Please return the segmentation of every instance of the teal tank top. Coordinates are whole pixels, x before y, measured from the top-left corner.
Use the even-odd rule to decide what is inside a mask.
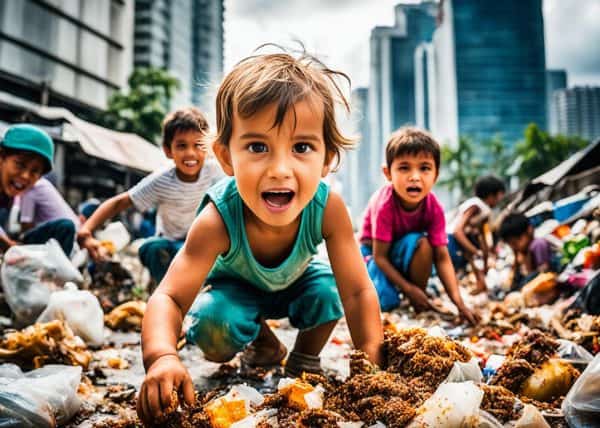
[[[278,266],[272,268],[264,267],[254,258],[247,238],[243,215],[243,202],[238,192],[234,177],[229,177],[223,179],[210,188],[200,204],[199,213],[210,201],[215,205],[223,220],[229,235],[230,247],[227,253],[219,255],[208,276],[206,282],[223,278],[236,278],[251,284],[262,290],[274,292],[287,288],[303,274],[317,250],[317,245],[323,240],[322,231],[323,215],[329,192],[329,186],[320,181],[316,194],[301,213],[301,219],[298,233],[292,250],[288,257]]]

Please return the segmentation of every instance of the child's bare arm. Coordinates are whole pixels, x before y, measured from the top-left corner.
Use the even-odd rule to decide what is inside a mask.
[[[124,192],[105,201],[99,206],[91,217],[82,225],[77,234],[77,239],[80,245],[88,250],[91,257],[95,260],[100,259],[100,244],[92,235],[95,230],[106,221],[112,218],[121,212],[131,207],[133,204],[127,192]]]
[[[352,338],[355,347],[366,352],[370,359],[377,364],[382,364],[381,348],[383,337],[378,298],[374,287],[369,278],[353,234],[352,225],[341,197],[335,193],[331,193],[325,210],[323,224],[323,235],[326,241],[329,257],[338,287]]]
[[[193,386],[186,370],[177,357],[176,345],[181,329],[183,318],[189,309],[213,264],[218,255],[227,251],[229,247],[229,240],[225,226],[215,207],[211,203],[201,213],[192,225],[183,248],[175,257],[164,278],[148,302],[142,326],[142,342],[143,360],[147,373],[138,401],[138,412],[143,420],[148,420],[160,414],[170,403],[170,394],[173,389],[183,391],[187,402],[193,404]]]
[[[472,206],[464,212],[455,227],[453,233],[455,238],[461,246],[469,254],[465,254],[466,258],[470,258],[479,251],[471,242],[467,237],[465,233],[465,227],[468,223],[471,218],[479,212],[479,208],[476,206]]]
[[[465,305],[460,292],[456,277],[456,274],[448,251],[447,246],[433,246],[434,257],[434,261],[438,275],[449,297],[457,307],[460,313],[472,324],[477,324],[478,321],[477,316],[472,313]]]

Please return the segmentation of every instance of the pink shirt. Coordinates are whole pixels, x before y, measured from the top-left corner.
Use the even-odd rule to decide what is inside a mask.
[[[363,224],[361,239],[375,239],[385,242],[392,243],[411,232],[426,232],[428,240],[432,246],[443,246],[448,244],[445,228],[445,220],[443,207],[432,192],[428,194],[415,211],[406,211],[402,207],[399,199],[396,195],[391,184],[387,184],[376,192],[371,198],[367,207]]]

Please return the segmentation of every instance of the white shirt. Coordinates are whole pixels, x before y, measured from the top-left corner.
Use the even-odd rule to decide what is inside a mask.
[[[475,227],[477,227],[489,218],[492,211],[489,205],[486,204],[483,200],[478,197],[471,197],[460,204],[455,214],[448,223],[446,230],[448,234],[453,234],[459,221],[467,210],[474,206],[479,207],[479,212],[469,220],[469,224]]]
[[[179,240],[184,239],[196,215],[196,211],[208,188],[224,176],[220,166],[214,158],[206,158],[197,180],[193,182],[183,182],[177,177],[175,167],[155,172],[146,177],[127,192],[137,210],[144,212],[156,207],[157,215],[156,234],[172,240]]]

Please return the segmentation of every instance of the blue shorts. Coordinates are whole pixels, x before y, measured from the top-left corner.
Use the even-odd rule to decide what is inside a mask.
[[[273,319],[289,317],[291,325],[301,330],[309,329],[328,322],[340,319],[344,313],[334,277],[329,264],[314,259],[301,277],[288,288],[275,292],[264,291],[250,284],[227,278],[211,281],[209,290],[199,294],[188,314],[192,319],[192,324],[186,334],[187,340],[198,345],[210,361],[227,361],[257,337],[260,329],[260,318]]]
[[[466,268],[468,262],[464,255],[462,247],[456,239],[453,234],[448,234],[448,249],[451,259],[455,271],[460,270]]]
[[[372,248],[365,245],[361,245],[361,252],[367,264],[367,269],[370,277],[376,289],[379,298],[380,306],[382,311],[388,311],[399,306],[400,302],[399,292],[395,285],[392,283],[376,264],[372,256]],[[416,250],[419,244],[419,240],[425,236],[422,232],[413,232],[405,235],[397,241],[393,242],[389,252],[391,262],[394,266],[404,277],[408,277],[410,265]]]

